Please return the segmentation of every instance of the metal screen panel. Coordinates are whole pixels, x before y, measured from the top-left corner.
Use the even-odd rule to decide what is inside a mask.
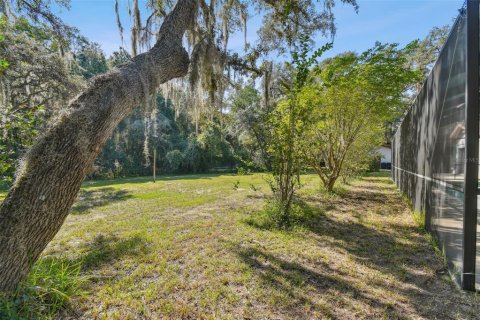
[[[434,67],[425,82],[412,107],[405,117],[394,137],[392,148],[393,177],[400,190],[408,196],[416,210],[425,212],[427,228],[436,234],[440,241],[448,262],[450,270],[460,284],[463,264],[463,221],[464,207],[465,155],[465,119],[467,50],[466,39],[466,16],[463,12],[459,17],[453,27],[449,37]]]
[[[476,274],[475,280],[475,284],[476,290],[480,291],[480,213],[477,213],[477,235],[476,256],[476,271],[475,276]],[[480,195],[478,195],[477,198],[477,203],[480,204]],[[480,208],[480,205],[477,206]]]

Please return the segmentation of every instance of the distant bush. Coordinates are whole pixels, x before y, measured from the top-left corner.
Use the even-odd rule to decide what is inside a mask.
[[[242,166],[241,166],[237,168],[237,174],[240,175],[246,175],[251,173],[250,169],[246,168]]]
[[[193,173],[205,171],[207,167],[207,164],[202,147],[199,143],[194,137],[189,137],[186,149],[184,153],[183,165],[188,172],[195,172]]]
[[[179,150],[168,151],[165,157],[167,161],[169,171],[176,172],[179,170],[184,160],[184,156],[182,152]]]

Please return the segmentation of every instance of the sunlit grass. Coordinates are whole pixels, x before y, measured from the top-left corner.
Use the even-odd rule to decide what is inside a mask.
[[[245,175],[217,174],[161,177],[154,183],[148,178],[139,178],[85,182],[76,204],[59,233],[48,247],[40,263],[56,258],[80,268],[79,278],[88,280],[78,287],[86,294],[73,293],[60,314],[66,317],[86,319],[177,319],[188,318],[211,319],[306,319],[423,318],[427,317],[474,318],[473,309],[479,298],[459,293],[450,282],[442,280],[437,271],[444,268],[442,258],[436,255],[425,233],[421,231],[386,172],[365,177],[346,185],[340,184],[335,193],[325,193],[315,175],[303,175],[295,212],[293,227],[287,230],[278,230],[265,214],[265,203],[272,195],[262,174]],[[435,299],[431,299],[430,292],[435,292]]]

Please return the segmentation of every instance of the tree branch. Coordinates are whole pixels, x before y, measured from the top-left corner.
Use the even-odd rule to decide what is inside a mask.
[[[197,8],[197,0],[178,0],[176,6],[165,19],[160,31],[157,43],[150,51],[139,55],[117,69],[93,79],[86,90],[73,100],[69,107],[73,111],[64,116],[34,144],[18,172],[16,181],[0,208],[0,292],[11,293],[29,271],[31,266],[58,231],[66,218],[80,188],[82,181],[90,171],[96,157],[118,123],[155,91],[159,85],[171,79],[184,76],[188,72],[189,60],[188,54],[182,45],[182,38],[185,31],[191,27]]]

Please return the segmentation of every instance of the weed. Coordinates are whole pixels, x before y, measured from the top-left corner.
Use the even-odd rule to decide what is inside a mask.
[[[241,181],[237,180],[233,183],[233,190],[237,191],[239,187],[240,182]]]
[[[256,187],[255,185],[251,183],[250,185],[250,189],[255,192],[260,190],[261,189],[260,187]]]
[[[423,211],[419,211],[415,210],[412,215],[415,222],[421,230],[425,230],[425,214]]]

